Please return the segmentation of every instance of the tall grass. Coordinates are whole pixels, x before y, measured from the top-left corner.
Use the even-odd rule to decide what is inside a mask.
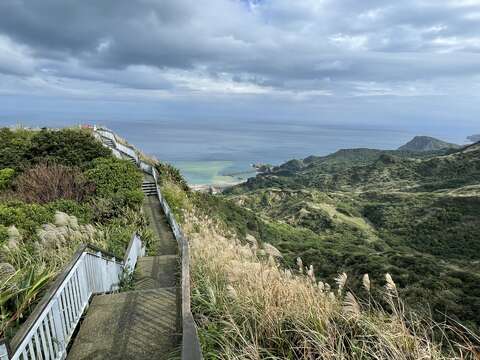
[[[9,240],[0,250],[0,338],[12,335],[15,330],[29,314],[53,278],[61,268],[71,257],[81,243],[93,243],[99,246],[104,246],[108,238],[105,233],[90,225],[79,225],[76,217],[60,212],[56,212],[54,222],[45,224],[37,230],[36,239],[23,239],[19,231],[13,225],[9,229]]]
[[[251,241],[244,245],[232,234],[226,233],[210,219],[191,212],[184,214],[184,229],[191,241],[192,266],[192,306],[199,330],[205,358],[210,359],[396,359],[402,360],[431,359],[479,359],[479,338],[464,329],[458,329],[450,325],[439,325],[428,319],[421,318],[406,310],[398,296],[396,284],[390,275],[386,274],[381,290],[383,294],[382,306],[370,297],[362,300],[346,290],[348,274],[339,274],[334,285],[315,280],[313,268],[305,265],[298,259],[299,268],[294,271],[282,269],[276,259]],[[372,287],[368,274],[364,274],[362,281],[368,294]],[[455,342],[444,334],[457,334]],[[275,253],[269,244],[270,254]]]

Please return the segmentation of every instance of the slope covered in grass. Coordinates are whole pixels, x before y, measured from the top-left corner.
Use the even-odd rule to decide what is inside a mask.
[[[235,203],[251,214],[261,218],[264,225],[248,220],[253,225],[248,229],[262,240],[272,243],[282,251],[285,263],[293,267],[297,256],[301,256],[308,264],[313,264],[317,275],[330,281],[342,270],[357,279],[367,271],[375,282],[380,282],[384,273],[389,272],[397,280],[399,291],[409,306],[419,311],[431,312],[438,322],[447,317],[463,323],[478,332],[480,328],[480,294],[478,284],[480,280],[480,144],[474,144],[466,148],[445,153],[414,154],[406,152],[357,149],[340,151],[325,157],[311,157],[296,163],[296,168],[288,163],[226,192],[222,201]],[[353,290],[358,290],[362,284],[354,279],[351,284]]]
[[[420,316],[404,306],[394,276],[384,272],[378,280],[365,273],[346,275],[338,266],[336,275],[330,279],[318,277],[318,270],[302,257],[295,260],[296,265],[289,267],[289,262],[275,246],[265,240],[278,241],[280,236],[286,241],[312,247],[319,239],[308,229],[301,230],[289,225],[270,222],[255,213],[219,197],[190,192],[170,181],[162,181],[162,190],[180,220],[190,242],[192,261],[192,307],[197,324],[205,359],[444,359],[475,359],[475,346],[480,345],[476,336],[462,328],[434,323],[429,316]],[[361,284],[356,293],[352,291],[356,282]],[[362,222],[353,226],[370,227]],[[328,212],[334,209],[330,204]]]

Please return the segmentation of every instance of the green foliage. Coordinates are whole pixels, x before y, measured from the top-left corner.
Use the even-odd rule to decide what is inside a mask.
[[[78,219],[80,223],[86,223],[84,224],[92,223],[93,217],[93,210],[90,204],[86,203],[79,203],[75,201],[62,199],[48,204],[45,207],[50,210],[51,213],[55,213],[57,211],[63,212],[74,216]]]
[[[9,128],[0,128],[0,168],[4,168],[23,169],[29,164],[28,155],[31,145],[31,139],[33,135],[33,132],[22,130],[11,131]]]
[[[34,303],[41,297],[42,293],[46,288],[49,282],[53,277],[55,273],[51,269],[40,267],[35,264],[24,264],[24,267],[11,275],[0,279],[0,305],[2,320],[0,323],[0,337],[11,336],[13,332],[29,314]]]
[[[6,226],[2,225],[0,225],[0,246],[2,246],[7,240],[9,236],[8,233],[8,228]]]
[[[86,171],[86,176],[96,187],[96,196],[100,198],[107,199],[97,205],[101,208],[112,208],[115,214],[119,208],[126,207],[139,208],[143,200],[143,193],[140,191],[143,177],[139,170],[131,163],[125,160],[120,160],[113,158],[104,159],[100,158],[93,161],[93,168]]]
[[[10,187],[11,184],[15,173],[15,170],[10,168],[6,168],[4,169],[0,169],[0,191],[5,190]]]
[[[46,160],[53,160],[56,162],[71,166],[76,166],[83,167],[88,166],[91,161],[97,158],[111,156],[111,151],[103,146],[97,141],[93,137],[90,133],[84,130],[76,129],[63,129],[56,131],[43,129],[31,138],[31,147],[28,153],[28,157],[31,158],[33,163],[42,162]]]
[[[332,281],[339,272],[344,271],[358,280],[365,273],[369,273],[373,282],[379,282],[385,272],[391,273],[409,305],[420,311],[430,309],[435,319],[441,322],[445,315],[476,330],[480,330],[480,294],[478,290],[480,279],[480,218],[480,144],[459,151],[435,153],[414,153],[363,149],[343,150],[325,157],[311,157],[301,161],[289,162],[226,192],[227,199],[218,200],[214,211],[221,213],[220,218],[241,233],[252,232],[262,241],[269,242],[283,252],[286,266],[294,267],[296,258],[300,256],[306,264],[313,264],[318,278]],[[357,293],[361,293],[361,283],[354,280],[348,285]],[[246,216],[243,210],[237,210],[237,203],[251,210]],[[214,201],[200,201],[197,206],[211,206]],[[247,228],[247,223],[256,225]]]
[[[96,188],[96,194],[101,197],[111,198],[116,194],[120,192],[137,190],[141,187],[142,181],[142,176],[137,167],[128,161],[114,158],[109,158],[107,159],[98,159],[93,162],[93,168],[88,170],[86,173],[87,178],[95,184]]]
[[[37,204],[27,204],[17,201],[11,201],[0,205],[0,224],[7,227],[13,225],[29,234],[34,234],[37,228],[42,224],[47,223],[52,221],[54,213],[53,209]]]
[[[9,188],[14,175],[20,174],[13,182],[11,191],[6,192],[0,200],[0,261],[5,268],[14,270],[12,274],[0,279],[0,337],[12,335],[29,314],[54,275],[58,272],[76,249],[80,241],[91,241],[122,258],[134,232],[141,232],[148,241],[152,236],[145,232],[146,222],[139,210],[143,200],[143,194],[141,190],[142,175],[133,164],[111,157],[110,151],[104,147],[87,131],[71,129],[55,131],[48,130],[34,131],[0,129],[0,190]],[[55,234],[56,225],[43,226],[53,222],[57,211],[76,217],[80,226],[69,225],[67,233]],[[39,167],[40,161],[45,168],[52,165],[62,168],[63,172],[56,172],[57,176],[49,176],[49,171],[40,172],[33,178],[28,176]],[[7,229],[14,224],[20,234],[10,246],[4,246],[15,229]],[[48,232],[49,240],[37,230],[41,228]],[[75,190],[84,190],[84,196],[77,196]],[[95,228],[83,225],[95,223]]]
[[[111,157],[111,151],[103,146],[87,131],[78,129],[63,129],[59,131],[43,129],[39,132],[24,130],[17,130],[13,131],[6,128],[0,128],[0,142],[2,146],[0,150],[0,168],[11,168],[17,170],[22,171],[31,165],[47,161],[54,161],[65,165],[83,167],[89,166],[89,163],[94,159],[100,157]]]
[[[167,163],[157,163],[155,166],[160,176],[160,184],[163,184],[165,182],[171,182],[176,184],[181,187],[181,189],[185,191],[189,191],[188,185],[186,181],[179,170],[173,166]]]

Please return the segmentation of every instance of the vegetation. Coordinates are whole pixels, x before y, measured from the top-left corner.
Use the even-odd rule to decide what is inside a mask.
[[[140,210],[144,195],[141,191],[142,175],[133,164],[116,158],[86,130],[66,129],[56,131],[44,129],[37,131],[0,129],[1,146],[0,155],[0,337],[10,337],[28,315],[51,281],[81,243],[92,243],[122,257],[134,231],[140,231],[147,242],[151,236],[146,229],[146,222]]]
[[[457,149],[461,147],[456,144],[449,143],[435,138],[426,136],[416,136],[410,141],[406,144],[400,147],[399,150],[416,151],[427,151],[447,149]]]
[[[220,211],[234,212],[233,203],[245,209],[234,211],[239,214],[249,212],[245,219],[229,215],[224,218],[237,228],[240,236],[247,233],[257,236],[260,240],[274,244],[284,255],[285,265],[293,267],[298,256],[316,269],[316,276],[331,282],[339,272],[346,272],[356,280],[368,272],[373,282],[379,283],[387,271],[396,279],[399,291],[409,307],[421,313],[430,313],[438,321],[458,321],[476,331],[480,331],[480,309],[478,285],[480,278],[480,219],[480,144],[457,151],[434,153],[415,153],[358,149],[340,151],[325,157],[312,157],[277,167],[270,174],[262,174],[244,184],[231,189],[221,201],[224,205],[209,203]],[[361,281],[353,280],[350,288],[356,292],[361,290]]]
[[[309,264],[318,259],[317,249],[328,248],[332,244],[343,240],[342,249],[336,249],[348,265],[348,255],[355,257],[351,250],[358,252],[360,244],[356,238],[343,239],[343,235],[351,233],[354,227],[363,228],[365,238],[376,236],[367,223],[355,220],[362,216],[349,201],[338,207],[326,207],[321,214],[326,217],[336,214],[337,218],[324,223],[333,236],[340,229],[344,232],[328,243],[304,225],[296,226],[272,221],[264,214],[258,215],[258,210],[274,201],[270,198],[257,196],[253,199],[259,204],[255,211],[245,209],[252,204],[243,203],[241,207],[222,197],[184,191],[181,185],[164,180],[162,190],[183,223],[183,229],[190,239],[192,262],[192,308],[199,330],[203,353],[205,359],[421,359],[451,359],[455,358],[476,359],[480,338],[454,322],[450,325],[433,322],[430,316],[414,313],[404,306],[399,285],[393,280],[397,277],[384,271],[378,279],[364,272],[348,275],[342,271],[343,266],[331,263],[324,265],[338,271],[333,278],[324,279],[316,276],[322,271]],[[267,239],[280,245],[291,245],[285,257]],[[388,268],[370,267],[373,261],[364,263],[365,269],[381,272]],[[290,266],[289,256],[294,253],[302,257],[294,259],[296,266]],[[294,191],[290,196],[307,196],[309,192]],[[327,201],[329,197],[318,191],[317,199]],[[284,193],[278,190],[273,197]]]

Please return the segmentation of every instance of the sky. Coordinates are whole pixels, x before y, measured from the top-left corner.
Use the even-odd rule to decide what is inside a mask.
[[[150,120],[161,118],[199,120],[213,118],[235,121],[262,119],[273,121],[309,121],[343,125],[413,128],[426,132],[438,128],[467,135],[480,127],[480,0],[90,0],[2,0],[0,4],[0,122],[24,121],[38,123],[44,119],[82,121],[89,119]]]

